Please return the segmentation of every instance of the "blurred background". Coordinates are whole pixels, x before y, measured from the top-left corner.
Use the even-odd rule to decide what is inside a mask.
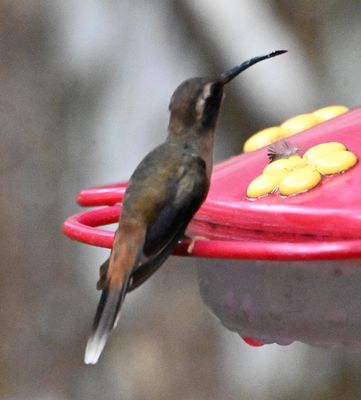
[[[281,122],[288,117],[331,104],[359,105],[361,88],[361,1],[259,0],[181,0],[177,1],[55,0],[48,2],[32,0],[0,0],[0,203],[1,207],[0,242],[0,398],[5,400],[162,399],[200,400],[205,399],[361,399],[361,354],[346,350],[318,349],[299,343],[284,347],[274,345],[251,349],[235,334],[224,329],[200,299],[194,268],[198,261],[172,257],[148,283],[127,298],[121,320],[98,364],[90,367],[83,364],[83,352],[99,296],[95,288],[100,263],[107,257],[107,251],[72,242],[61,234],[61,223],[69,215],[79,210],[74,200],[76,192],[83,187],[125,180],[146,153],[165,138],[168,118],[167,106],[172,92],[180,82],[189,77],[217,74],[251,57],[279,49],[289,49],[289,54],[255,66],[229,85],[221,117],[215,153],[217,162],[240,151],[244,140],[255,131]]]

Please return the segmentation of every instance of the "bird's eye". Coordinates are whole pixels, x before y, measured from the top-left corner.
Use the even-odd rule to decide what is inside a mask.
[[[223,95],[223,83],[218,83],[210,82],[204,86],[203,90],[197,101],[196,105],[196,109],[197,117],[201,122],[202,126],[211,126],[215,122],[222,99]]]
[[[223,85],[220,83],[216,83],[212,85],[211,90],[210,96],[215,98],[219,98],[222,95],[223,91]]]
[[[205,85],[202,93],[201,98],[206,101],[209,99],[216,99],[222,96],[223,90],[223,85],[220,83],[207,83],[209,84]]]
[[[223,94],[223,84],[216,82],[210,82],[205,84],[201,93],[200,94],[196,103],[196,111],[197,117],[201,122],[203,126],[212,124],[216,117],[222,100]]]

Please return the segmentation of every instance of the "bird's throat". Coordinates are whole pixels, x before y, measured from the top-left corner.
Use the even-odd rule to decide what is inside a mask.
[[[211,175],[213,163],[213,150],[215,138],[216,130],[216,126],[212,129],[203,130],[197,129],[184,129],[173,130],[170,125],[168,140],[170,141],[178,143],[184,147],[190,148],[200,157],[206,162],[207,176],[210,177]]]

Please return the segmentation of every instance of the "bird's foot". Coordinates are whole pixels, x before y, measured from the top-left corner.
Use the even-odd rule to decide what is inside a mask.
[[[193,252],[194,247],[196,242],[199,241],[206,241],[210,240],[208,238],[204,236],[199,236],[197,235],[190,238],[190,244],[188,245],[187,252],[188,254],[192,254]]]

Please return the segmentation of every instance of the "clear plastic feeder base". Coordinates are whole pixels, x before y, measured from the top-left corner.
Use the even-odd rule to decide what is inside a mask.
[[[284,262],[266,261],[208,260],[199,260],[198,274],[200,290],[203,300],[226,328],[239,334],[244,337],[251,337],[266,344],[274,343],[285,345],[298,341],[319,346],[343,346],[361,348],[361,260],[343,260],[308,262],[300,261]]]

